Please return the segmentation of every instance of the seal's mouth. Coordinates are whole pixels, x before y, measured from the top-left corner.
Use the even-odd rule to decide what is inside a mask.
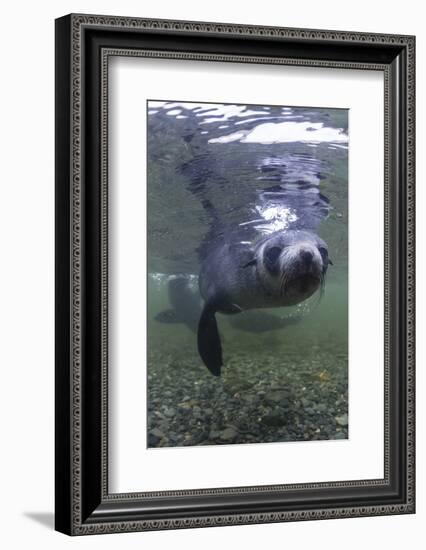
[[[318,286],[321,282],[320,277],[310,273],[300,275],[290,280],[289,283],[290,286],[297,286],[302,292],[308,290],[314,286]]]
[[[304,294],[315,291],[318,287],[322,285],[323,283],[321,276],[311,273],[302,273],[304,274],[294,275],[291,277],[282,277],[281,292],[282,295],[288,293],[289,291],[296,292],[299,294]]]

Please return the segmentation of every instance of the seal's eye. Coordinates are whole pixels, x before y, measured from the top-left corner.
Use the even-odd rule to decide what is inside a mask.
[[[265,251],[265,257],[269,262],[274,263],[275,263],[281,253],[281,248],[277,247],[271,247]]]
[[[331,265],[333,265],[332,261],[329,258],[328,254],[328,250],[324,247],[320,247],[319,250],[320,253],[323,261],[323,266],[324,264],[325,268],[330,264]]]
[[[328,253],[327,249],[322,246],[320,246],[319,249],[318,249],[322,259],[325,260],[328,258]]]
[[[267,249],[266,248],[264,255],[264,260],[265,264],[269,271],[273,272],[272,271],[276,270],[276,264],[282,250],[280,247],[272,247]]]

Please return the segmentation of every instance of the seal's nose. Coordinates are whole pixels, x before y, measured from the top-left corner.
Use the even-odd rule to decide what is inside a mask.
[[[311,264],[313,256],[313,254],[311,251],[307,250],[302,250],[300,253],[300,255],[301,259],[305,266],[309,266]]]

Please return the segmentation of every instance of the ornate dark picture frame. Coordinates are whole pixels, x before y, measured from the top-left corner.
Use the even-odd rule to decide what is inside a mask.
[[[160,20],[84,15],[69,15],[56,20],[56,529],[67,534],[76,535],[256,523],[414,513],[414,489],[414,228],[415,38],[407,36]],[[108,118],[107,77],[109,57],[115,55],[142,56],[154,58],[187,59],[378,70],[383,72],[385,85],[385,173],[385,288],[384,479],[288,485],[237,487],[148,493],[112,494],[108,493],[107,446],[108,363],[107,348],[107,201],[108,183],[107,160],[107,126]]]

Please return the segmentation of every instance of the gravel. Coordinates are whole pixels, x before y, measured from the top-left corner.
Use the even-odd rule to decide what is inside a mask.
[[[169,447],[199,445],[219,445],[223,444],[348,439],[347,358],[343,355],[336,356],[332,350],[313,350],[311,359],[292,358],[290,354],[284,358],[270,352],[246,353],[232,353],[227,359],[220,378],[213,377],[201,363],[192,350],[182,347],[174,354],[164,354],[159,350],[150,353],[148,375],[148,447]]]

